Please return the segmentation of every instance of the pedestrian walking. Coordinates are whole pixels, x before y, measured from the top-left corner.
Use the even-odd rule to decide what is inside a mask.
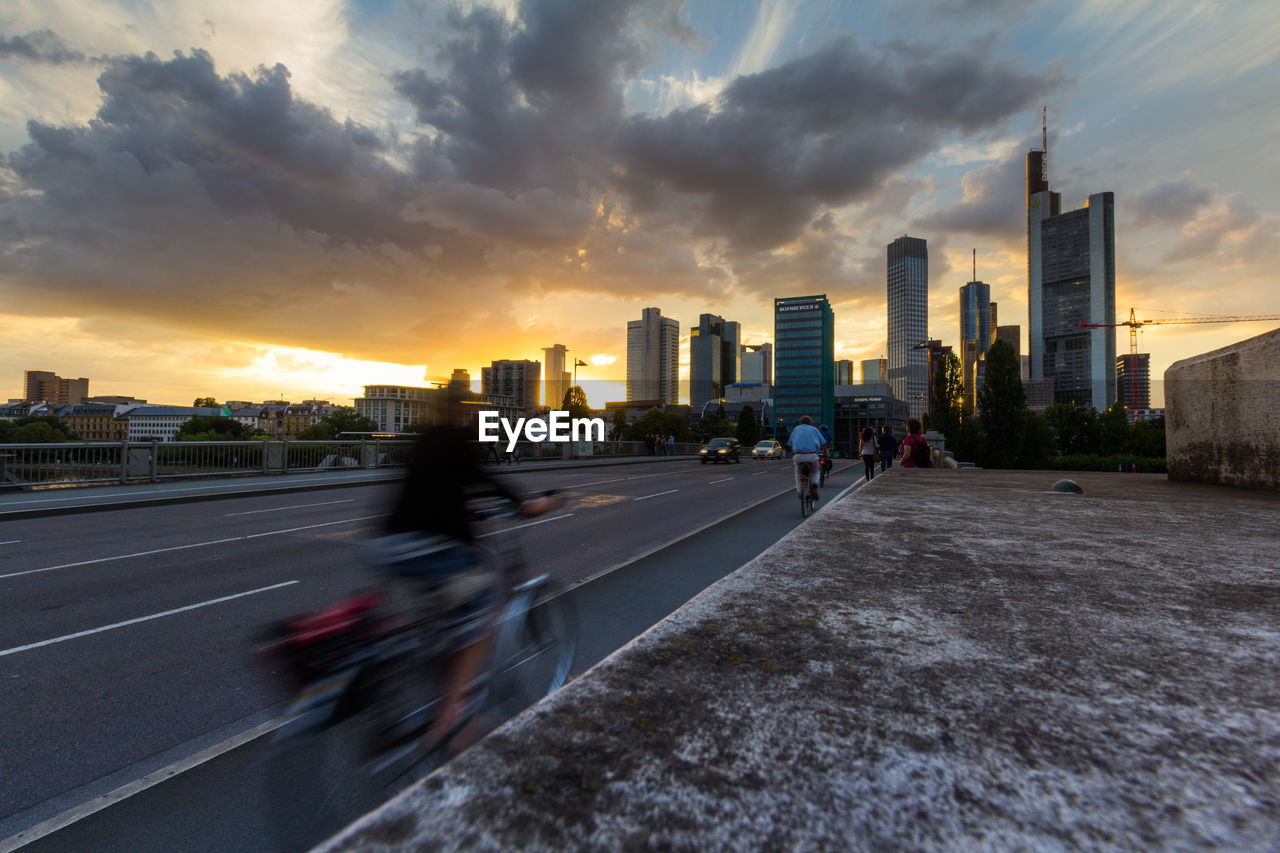
[[[875,462],[878,451],[878,447],[873,430],[869,427],[864,427],[859,436],[859,452],[864,463],[865,480],[869,482],[874,478]]]
[[[881,465],[880,469],[882,473],[892,467],[893,459],[897,454],[899,443],[890,430],[889,425],[883,425],[877,440],[880,455]]]
[[[675,440],[674,435],[669,435],[667,438],[667,447],[669,456],[675,456]]]

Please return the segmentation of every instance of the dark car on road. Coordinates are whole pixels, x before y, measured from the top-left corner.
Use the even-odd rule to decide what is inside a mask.
[[[740,462],[741,445],[738,439],[733,437],[718,437],[710,439],[700,450],[699,454],[702,464],[709,462]]]

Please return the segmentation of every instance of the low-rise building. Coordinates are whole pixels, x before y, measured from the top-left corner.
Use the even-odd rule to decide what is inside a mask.
[[[128,439],[128,421],[116,415],[118,406],[112,404],[86,403],[80,405],[61,407],[57,410],[57,416],[64,421],[71,432],[83,441],[107,441],[118,442]]]
[[[174,441],[176,433],[182,424],[193,417],[202,416],[211,417],[230,416],[229,410],[219,407],[188,407],[149,405],[121,407],[118,415],[128,421],[127,434],[129,442],[148,442],[152,441],[169,442]]]

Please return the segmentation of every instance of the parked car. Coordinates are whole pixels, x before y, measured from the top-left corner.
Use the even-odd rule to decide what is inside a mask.
[[[740,463],[741,446],[739,440],[733,437],[717,437],[710,440],[698,451],[702,465],[708,462],[731,462]]]
[[[784,458],[784,451],[780,443],[775,440],[764,440],[757,443],[751,452],[754,459],[767,459]]]

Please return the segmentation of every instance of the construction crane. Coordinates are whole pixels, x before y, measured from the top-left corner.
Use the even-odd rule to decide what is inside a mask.
[[[1138,332],[1142,327],[1151,325],[1198,324],[1280,320],[1280,314],[1260,315],[1240,315],[1136,320],[1135,309],[1131,308],[1129,321],[1108,324],[1080,322],[1080,328],[1107,328],[1123,326],[1129,327],[1131,360],[1128,371],[1136,370],[1136,357],[1138,353]],[[1132,422],[1136,421],[1137,383],[1131,376],[1129,382],[1131,393],[1130,417]]]

